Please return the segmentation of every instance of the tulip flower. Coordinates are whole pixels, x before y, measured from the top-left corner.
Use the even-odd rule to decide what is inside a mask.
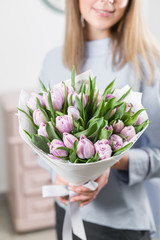
[[[73,116],[75,121],[76,121],[80,118],[80,114],[77,108],[73,106],[69,106],[67,111],[68,113],[68,115]]]
[[[125,112],[128,112],[133,105],[131,103],[127,103]],[[131,112],[132,112],[132,111],[131,110]]]
[[[136,122],[135,121],[134,125],[140,125],[142,122],[142,118],[139,116],[138,115]]]
[[[64,144],[66,147],[71,149],[72,148],[75,141],[78,140],[78,139],[71,134],[70,134],[66,132],[64,132],[63,135],[63,140]]]
[[[68,85],[66,85],[66,89],[67,97],[69,93],[74,93],[74,90],[72,86]],[[64,84],[60,84],[58,87],[59,90],[62,91],[63,97],[65,95],[65,91]],[[57,87],[56,87],[51,90],[57,89]]]
[[[41,123],[45,123],[45,119],[41,111],[39,110],[41,109],[36,109],[33,113],[33,120],[36,125],[40,126]]]
[[[48,144],[50,151],[50,152],[55,159],[57,155],[58,156],[62,156],[63,157],[68,156],[68,152],[64,150],[60,149],[56,149],[59,147],[65,147],[64,143],[60,140],[55,139],[50,143],[48,143]],[[57,159],[59,159],[58,157]]]
[[[96,151],[96,153],[97,151],[100,159],[100,160],[105,159],[111,157],[112,151],[110,144],[109,146],[109,141],[106,139],[101,139],[103,140],[99,140],[94,144]]]
[[[45,123],[41,123],[39,126],[38,133],[38,135],[41,135],[47,138],[48,138],[48,135],[46,129],[46,124]],[[51,123],[52,122],[48,122],[51,126],[53,129],[54,131],[54,128]]]
[[[122,135],[126,138],[127,141],[129,141],[136,135],[135,128],[132,126],[126,126],[128,127],[124,127],[120,133]]]
[[[72,117],[73,116],[68,115],[65,115],[61,116],[57,116],[56,119],[56,128],[62,133],[67,132],[67,133],[71,132],[74,128]]]
[[[62,89],[61,89],[57,87],[58,88],[53,88],[55,89],[51,90],[50,94],[51,92],[51,98],[54,110],[61,110],[62,108],[62,106],[64,102],[64,95]],[[48,94],[46,91],[43,95],[43,98],[46,106],[49,110],[48,98]]]
[[[78,95],[75,91],[74,93],[70,92],[68,95],[68,102],[69,104],[69,100],[72,93],[72,105],[76,107],[76,99],[75,101],[76,95],[80,100],[81,98],[81,93],[79,94]],[[84,107],[85,107],[88,101],[88,97],[87,94],[83,94],[83,103]]]
[[[123,147],[123,139],[118,135],[114,134],[110,137],[109,142],[109,143],[113,150],[115,150],[119,149]]]
[[[27,104],[27,105],[31,110],[35,111],[37,108],[37,99],[35,98],[38,98],[42,106],[45,106],[44,99],[43,101],[43,96],[40,95],[36,93],[32,93],[32,96],[28,99]]]
[[[113,129],[115,133],[120,133],[121,131],[124,127],[124,123],[120,120],[117,121],[119,122],[114,122],[113,125]]]
[[[114,98],[114,95],[110,94],[107,94],[106,99],[109,99]]]
[[[85,135],[81,135],[80,139],[78,143],[77,150],[77,156],[82,159],[88,159],[95,155],[95,148],[93,143],[88,139],[87,138]]]

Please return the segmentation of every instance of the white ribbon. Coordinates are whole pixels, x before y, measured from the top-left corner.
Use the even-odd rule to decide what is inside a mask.
[[[70,202],[71,197],[76,193],[70,190],[71,188],[70,186],[60,185],[49,185],[47,186],[43,186],[42,189],[42,193],[43,197],[51,197],[64,196],[69,195],[69,199],[64,219],[62,234],[62,239],[65,240],[72,240],[72,232],[82,240],[87,240],[84,227],[82,219],[80,215],[79,202]],[[93,191],[95,191],[98,186],[97,182],[91,181],[84,185],[83,186],[87,188],[88,188]]]

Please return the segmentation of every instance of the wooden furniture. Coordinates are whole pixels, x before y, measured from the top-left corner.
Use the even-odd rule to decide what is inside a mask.
[[[55,226],[55,217],[54,204],[53,199],[49,198],[44,199],[42,196],[42,186],[45,185],[51,184],[51,179],[48,172],[38,166],[37,161],[37,155],[35,155],[26,143],[20,138],[18,130],[18,118],[16,115],[17,110],[19,93],[16,92],[12,93],[8,93],[1,96],[2,109],[4,118],[4,124],[5,128],[4,131],[5,135],[6,145],[8,176],[8,191],[7,196],[13,220],[15,228],[18,232],[22,232],[45,228],[51,227]]]

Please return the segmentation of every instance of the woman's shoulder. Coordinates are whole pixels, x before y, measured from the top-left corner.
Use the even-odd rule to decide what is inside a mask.
[[[66,67],[63,62],[63,46],[59,46],[55,48],[54,48],[47,53],[45,58],[43,62],[42,69],[40,76],[40,79],[45,83],[50,83],[51,85],[56,84],[69,78],[70,76],[70,72]]]
[[[45,62],[46,60],[49,61],[61,60],[63,56],[63,46],[58,46],[48,51],[45,57]]]

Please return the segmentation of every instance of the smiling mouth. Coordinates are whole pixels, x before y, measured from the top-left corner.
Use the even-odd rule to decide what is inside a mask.
[[[99,9],[93,8],[97,13],[103,16],[107,16],[111,15],[114,11],[105,10],[103,9]]]

